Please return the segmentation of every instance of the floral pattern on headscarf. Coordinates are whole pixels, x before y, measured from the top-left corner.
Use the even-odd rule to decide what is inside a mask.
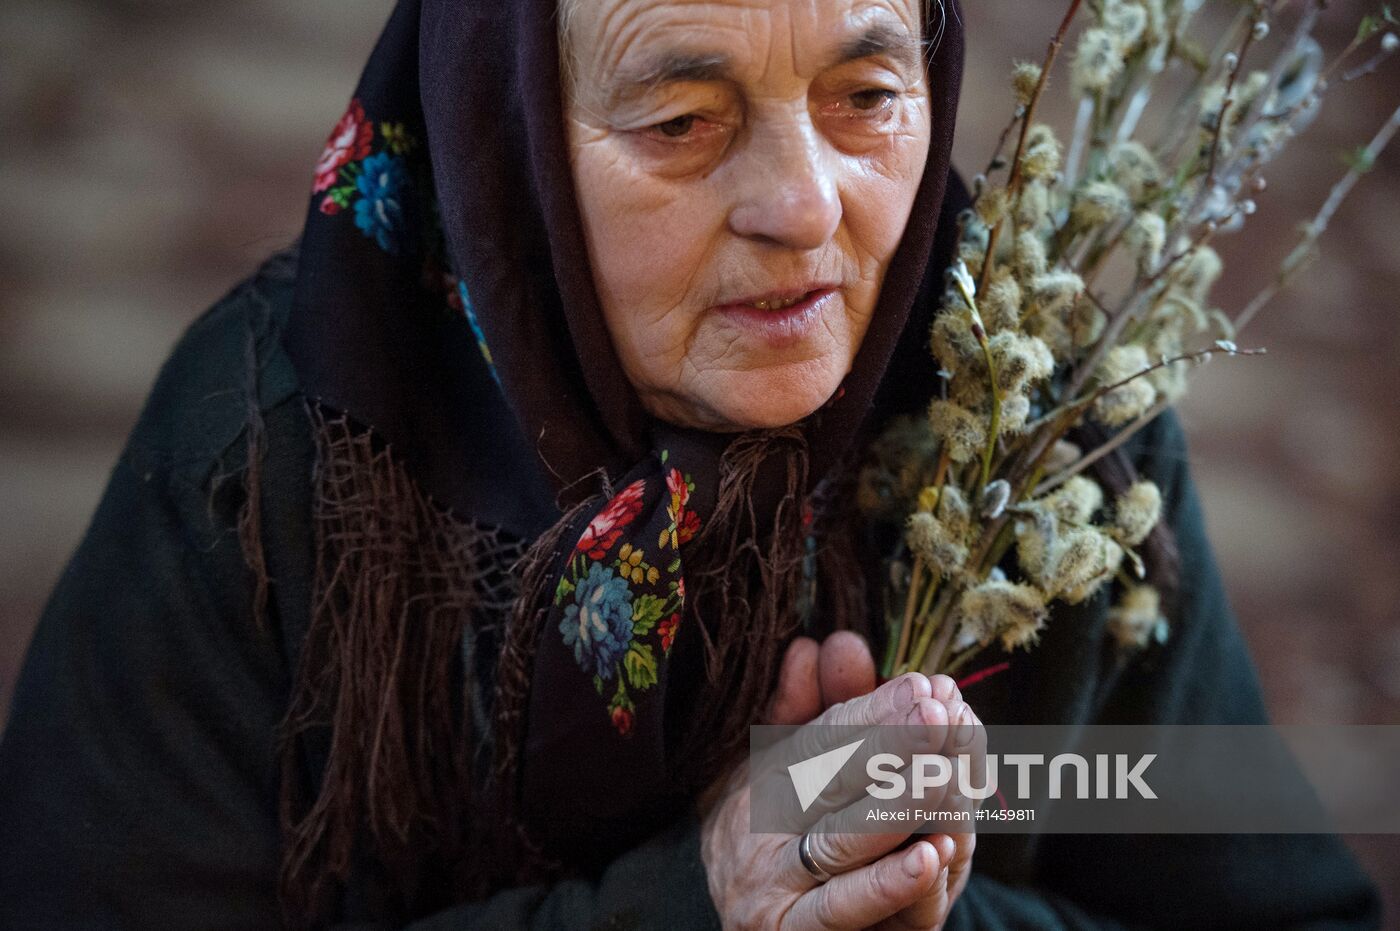
[[[649,487],[648,479],[635,480],[616,493],[584,528],[557,587],[554,601],[559,618],[557,628],[583,673],[589,674],[600,697],[612,692],[605,710],[614,729],[623,737],[633,732],[637,695],[658,683],[658,656],[669,656],[679,628],[685,597],[680,550],[700,529],[700,516],[687,506],[695,484],[678,469],[670,466],[665,473],[664,487]],[[630,529],[641,514],[661,510],[646,507],[646,500],[662,493],[669,499],[656,550],[650,556],[644,548],[623,538],[639,539]]]
[[[405,157],[418,146],[418,139],[401,123],[380,122],[377,129],[367,117],[362,102],[352,99],[347,110],[329,136],[317,164],[312,190],[314,194],[325,193],[318,206],[322,213],[333,216],[353,207],[355,226],[387,253],[397,256],[403,250],[408,224],[405,215],[405,200],[411,183]]]

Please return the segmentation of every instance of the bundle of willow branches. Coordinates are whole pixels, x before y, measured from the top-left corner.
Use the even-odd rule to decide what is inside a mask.
[[[1010,650],[1035,644],[1055,601],[1076,604],[1111,588],[1110,633],[1128,651],[1170,636],[1158,592],[1147,582],[1138,550],[1161,516],[1161,494],[1150,481],[1140,481],[1110,499],[1086,470],[1141,429],[1184,393],[1190,368],[1215,356],[1258,354],[1237,346],[1238,333],[1275,293],[1306,266],[1338,205],[1400,127],[1399,109],[1350,165],[1267,289],[1233,316],[1210,305],[1210,291],[1224,269],[1211,240],[1246,224],[1266,186],[1262,171],[1315,116],[1329,90],[1370,74],[1398,45],[1388,7],[1363,18],[1353,40],[1330,60],[1313,34],[1325,1],[1245,0],[1164,0],[1072,0],[1042,64],[1017,63],[1011,81],[1017,107],[984,174],[975,179],[975,206],[962,217],[959,250],[930,339],[940,370],[926,418],[897,420],[876,442],[860,482],[860,505],[873,518],[902,522],[902,541],[890,561],[885,676],[909,669],[951,673],[991,643]],[[1056,59],[1078,14],[1086,19],[1073,54],[1068,85],[1078,115],[1068,135],[1035,120]],[[1197,36],[1208,14],[1232,13],[1233,22],[1208,49]],[[1065,438],[1089,420],[1108,441],[1085,450]]]

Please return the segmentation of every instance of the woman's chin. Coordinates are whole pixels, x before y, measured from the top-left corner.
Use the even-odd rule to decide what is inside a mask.
[[[841,377],[839,373],[796,371],[790,365],[741,373],[734,373],[708,405],[716,414],[716,420],[726,425],[728,430],[766,429],[781,427],[797,423],[823,406],[839,388]]]
[[[725,433],[784,427],[799,422],[826,404],[839,389],[847,369],[834,360],[835,356],[823,354],[812,360],[715,373],[697,384],[670,388],[664,391],[640,392],[643,405],[652,416],[682,427]]]

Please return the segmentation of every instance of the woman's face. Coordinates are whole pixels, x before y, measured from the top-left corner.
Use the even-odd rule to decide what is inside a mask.
[[[674,423],[715,431],[789,425],[817,409],[833,395],[852,364],[876,305],[885,272],[904,231],[925,164],[930,138],[930,103],[920,47],[918,0],[576,0],[566,38],[574,69],[566,107],[572,167],[602,310],[620,361],[650,413]]]

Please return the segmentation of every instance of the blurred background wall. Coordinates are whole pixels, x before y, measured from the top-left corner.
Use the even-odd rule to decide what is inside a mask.
[[[45,599],[80,536],[161,362],[186,324],[266,256],[299,234],[312,166],[390,9],[389,0],[102,0],[7,0],[0,8],[0,486],[0,718],[4,717],[24,648]],[[1183,410],[1215,546],[1276,720],[1289,723],[1400,723],[1400,437],[1400,239],[1400,142],[1339,213],[1317,266],[1269,309],[1241,344],[1268,346],[1264,358],[1220,360],[1200,372]],[[1338,153],[1364,143],[1400,100],[1400,61],[1391,60],[1379,74],[1340,90],[1268,178],[1269,189],[1246,232],[1222,242],[1229,272],[1214,298],[1226,310],[1244,306],[1294,242],[1295,224],[1316,209],[1343,168]],[[969,58],[959,130],[958,163],[969,176],[980,169],[1009,112],[1006,76],[1012,56],[1039,60],[1064,4],[1029,0],[969,0]],[[1389,896],[1392,923],[1400,913],[1400,837],[1349,838]],[[1333,2],[1329,38],[1340,48],[1371,3]]]

